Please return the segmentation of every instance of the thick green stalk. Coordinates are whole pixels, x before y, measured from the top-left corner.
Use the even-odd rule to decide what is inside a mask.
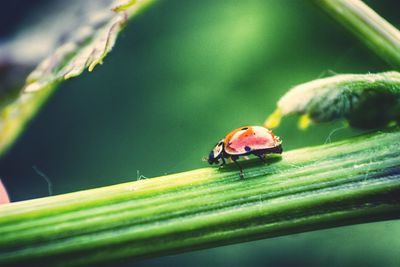
[[[0,207],[0,266],[12,266],[24,264],[34,266],[73,266],[112,262],[124,258],[138,259],[221,245],[342,225],[396,218],[400,216],[400,131],[393,130],[317,147],[295,150],[283,153],[282,158],[270,158],[270,165],[264,165],[255,160],[243,163],[245,170],[245,179],[241,180],[235,166],[229,165],[222,169],[206,168],[187,172],[62,195],[9,204]]]
[[[379,56],[398,70],[400,69],[400,31],[380,16],[360,0],[313,0],[314,2],[346,27]]]

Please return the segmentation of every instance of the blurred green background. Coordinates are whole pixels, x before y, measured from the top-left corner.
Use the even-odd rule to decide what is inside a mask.
[[[266,116],[272,112],[279,97],[294,85],[325,76],[329,70],[339,73],[361,73],[391,70],[339,25],[307,1],[256,0],[248,1],[196,1],[170,0],[161,1],[133,20],[119,38],[114,49],[106,58],[104,64],[93,71],[63,83],[9,152],[0,162],[0,175],[13,201],[17,201],[46,196],[48,192],[47,182],[32,169],[34,165],[49,177],[53,185],[54,193],[58,194],[136,180],[138,172],[146,178],[208,166],[201,160],[221,137],[231,130],[240,126],[262,124]],[[211,266],[381,266],[400,267],[400,221],[392,221],[325,230],[257,241],[148,260],[133,264],[126,262],[122,266]],[[314,126],[306,131],[298,131],[295,118],[286,120],[275,132],[283,139],[285,150],[324,143],[332,130],[341,127],[342,123]],[[15,1],[7,11],[2,11],[2,35],[10,34],[7,30],[16,28],[29,9],[17,5],[25,1]],[[400,24],[398,13],[400,5],[397,0],[365,1],[394,25]],[[333,134],[332,141],[339,140],[358,133],[347,128]],[[31,1],[30,9],[40,9],[40,2]]]

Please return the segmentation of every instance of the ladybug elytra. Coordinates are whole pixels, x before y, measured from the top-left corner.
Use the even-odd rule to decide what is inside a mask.
[[[282,154],[282,143],[280,139],[271,132],[273,131],[261,126],[244,126],[236,129],[227,134],[224,139],[218,142],[214,148],[210,153],[208,159],[208,164],[219,164],[220,160],[222,161],[221,166],[225,164],[225,159],[228,158],[232,159],[235,164],[240,168],[240,177],[243,178],[244,176],[242,167],[237,162],[239,156],[244,156],[252,154],[260,158],[265,164],[265,156],[268,154]]]

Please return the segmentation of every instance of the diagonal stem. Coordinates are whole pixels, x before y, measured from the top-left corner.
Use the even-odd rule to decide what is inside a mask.
[[[11,266],[24,264],[46,266],[73,266],[112,262],[124,258],[138,259],[263,238],[357,223],[400,218],[400,131],[391,130],[317,147],[295,150],[284,153],[282,158],[268,158],[269,165],[261,164],[258,159],[240,163],[244,166],[245,179],[240,179],[236,165],[230,164],[223,169],[207,168],[155,178],[56,196],[10,204],[0,207],[0,266]]]
[[[364,3],[359,0],[313,0],[317,5],[342,24],[354,34],[366,45],[381,58],[398,70],[400,69],[400,31],[397,29]]]

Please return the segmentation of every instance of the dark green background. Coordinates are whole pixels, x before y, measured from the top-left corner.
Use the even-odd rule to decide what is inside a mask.
[[[120,36],[114,49],[105,59],[104,65],[96,67],[94,71],[63,83],[11,150],[0,162],[0,175],[14,201],[47,196],[47,183],[31,167],[35,165],[51,179],[56,194],[136,180],[138,170],[142,176],[151,177],[203,167],[208,165],[200,160],[221,137],[234,128],[246,125],[262,124],[266,116],[272,112],[279,97],[292,86],[324,76],[330,70],[339,73],[360,73],[384,71],[390,69],[339,25],[307,1],[272,0],[268,1],[197,1],[170,0],[161,1],[133,20]],[[326,230],[258,241],[143,261],[134,266],[211,266],[379,266],[400,267],[400,221],[393,221]],[[288,119],[275,131],[283,139],[285,150],[324,143],[332,130],[341,127],[341,123],[314,126],[306,131],[297,130],[295,119]],[[400,22],[398,1],[377,1],[366,1],[382,15],[397,26]],[[7,30],[15,28],[10,14],[19,19],[25,16],[26,9],[10,4],[9,12],[1,11],[1,34],[10,34]],[[350,130],[341,130],[332,135],[332,140],[338,140],[358,133]],[[41,4],[30,4],[37,10]]]

